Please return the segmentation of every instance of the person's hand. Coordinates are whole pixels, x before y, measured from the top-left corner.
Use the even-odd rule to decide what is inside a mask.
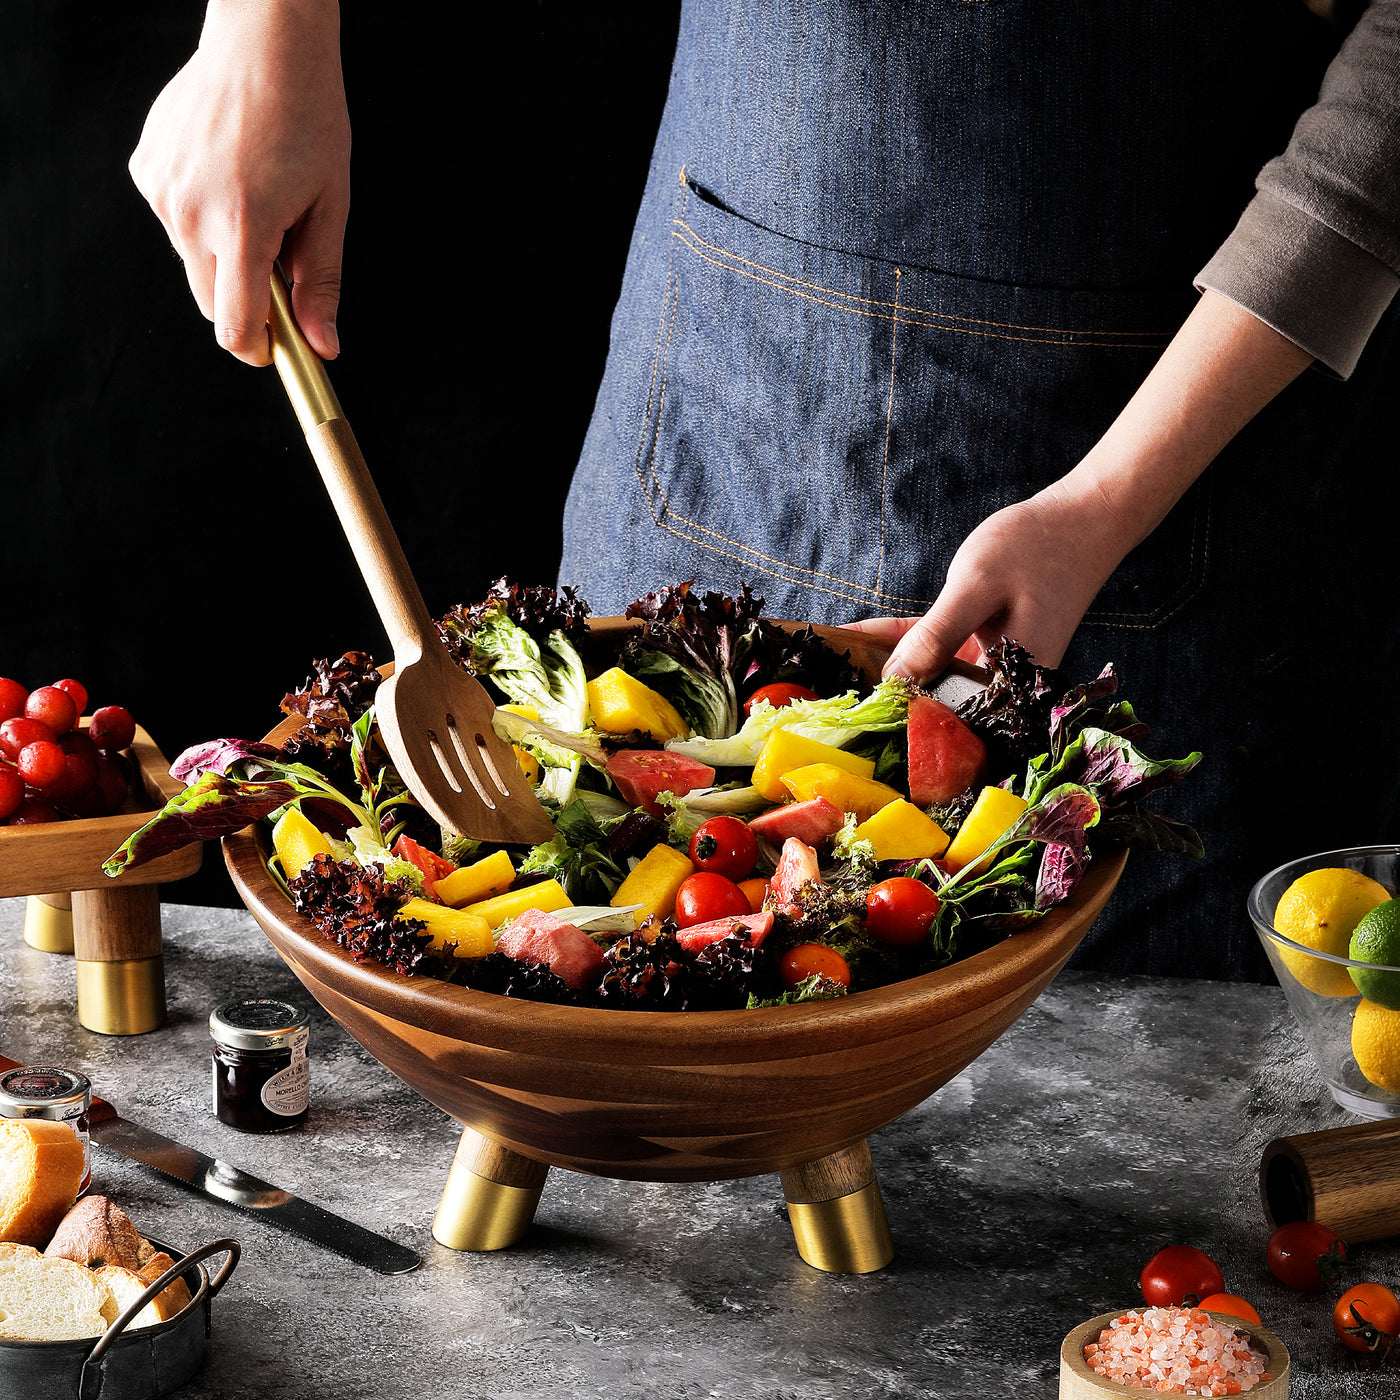
[[[197,52],[156,98],[129,166],[133,180],[160,219],[182,260],[196,301],[223,347],[251,365],[268,364],[269,274],[277,257],[293,282],[292,306],[303,333],[320,356],[333,359],[339,350],[336,322],[349,191],[350,130],[339,55],[339,9],[335,0],[211,0]]]
[[[883,671],[926,682],[937,676],[956,653],[971,661],[1004,635],[1022,643],[1041,665],[1057,666],[1089,604],[1132,543],[1108,500],[1077,492],[1068,478],[1032,497],[992,514],[970,533],[952,559],[945,584],[932,608],[920,618],[880,618],[847,624],[896,643]]]

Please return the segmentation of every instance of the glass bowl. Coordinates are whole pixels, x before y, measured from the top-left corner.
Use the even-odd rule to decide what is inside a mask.
[[[1323,852],[1282,865],[1261,878],[1249,892],[1247,910],[1305,1039],[1335,1101],[1349,1111],[1372,1119],[1400,1117],[1400,1096],[1370,1083],[1362,1074],[1352,1053],[1351,1024],[1362,998],[1347,972],[1350,968],[1394,973],[1400,981],[1400,969],[1314,951],[1279,933],[1273,926],[1273,914],[1281,896],[1297,878],[1311,871],[1326,868],[1350,868],[1370,877],[1395,895],[1400,891],[1400,845],[1376,845]],[[1299,973],[1331,995],[1299,981]]]

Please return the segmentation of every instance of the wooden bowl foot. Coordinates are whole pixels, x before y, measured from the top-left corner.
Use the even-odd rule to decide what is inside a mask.
[[[74,945],[78,994],[78,1020],[88,1029],[107,1035],[131,1035],[152,1031],[166,1023],[166,1008],[158,885],[75,891],[72,896]]]
[[[806,1263],[825,1272],[859,1274],[876,1271],[890,1262],[895,1252],[867,1142],[863,1141],[810,1163],[783,1170],[780,1175],[798,1253]]]
[[[70,895],[65,892],[40,895],[31,895],[27,898],[23,936],[26,943],[39,951],[71,955],[74,950],[72,904]]]
[[[439,1243],[459,1251],[492,1251],[515,1244],[529,1229],[549,1170],[548,1166],[508,1149],[470,1128],[464,1129],[433,1225],[432,1234]]]

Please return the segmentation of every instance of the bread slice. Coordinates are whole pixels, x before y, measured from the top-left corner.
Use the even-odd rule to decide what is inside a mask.
[[[0,1241],[43,1247],[74,1201],[85,1170],[82,1143],[67,1124],[43,1120],[0,1119]]]
[[[61,1341],[100,1336],[108,1325],[102,1309],[109,1296],[108,1287],[89,1270],[69,1260],[47,1258],[31,1247],[0,1243],[0,1340]]]
[[[103,1316],[108,1326],[114,1323],[119,1314],[138,1299],[148,1286],[164,1270],[155,1272],[149,1281],[127,1269],[112,1265],[105,1265],[93,1271],[93,1276],[108,1288],[108,1298],[102,1309]],[[167,1288],[140,1311],[128,1326],[128,1330],[150,1326],[175,1316],[184,1305],[170,1298],[171,1289]],[[189,1300],[188,1290],[181,1279],[180,1284],[185,1294],[185,1303]]]
[[[169,1309],[165,1316],[172,1316],[191,1302],[190,1290],[184,1279],[177,1276],[158,1296],[156,1301]],[[163,1251],[154,1251],[136,1274],[144,1288],[155,1282],[173,1265],[174,1260]],[[148,1250],[154,1248],[142,1240]]]

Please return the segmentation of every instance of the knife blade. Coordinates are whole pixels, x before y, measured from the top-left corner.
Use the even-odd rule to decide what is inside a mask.
[[[410,1272],[422,1262],[414,1251],[225,1162],[122,1118],[108,1101],[93,1096],[88,1129],[93,1142],[159,1172],[188,1189],[259,1218],[377,1272],[390,1275]],[[0,1054],[0,1072],[19,1065]]]

